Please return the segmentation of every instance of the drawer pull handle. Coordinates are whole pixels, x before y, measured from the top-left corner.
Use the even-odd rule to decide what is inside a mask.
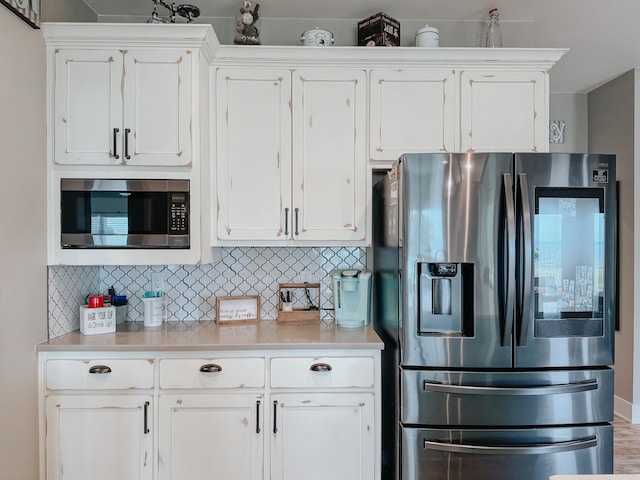
[[[261,432],[260,427],[260,410],[261,402],[262,401],[258,400],[256,402],[256,434],[258,434]]]
[[[219,365],[215,364],[205,364],[200,367],[200,372],[205,373],[212,373],[221,372],[223,368]]]
[[[114,128],[113,131],[113,155],[115,159],[119,159],[120,157],[117,153],[117,144],[118,138],[119,128]]]
[[[310,368],[311,371],[318,372],[327,372],[332,370],[332,366],[326,363],[315,363],[317,364],[313,364]]]
[[[89,373],[94,374],[104,374],[111,373],[112,371],[110,367],[105,365],[94,365],[89,368]]]
[[[144,422],[143,433],[147,435],[150,431],[148,427],[148,418],[150,402],[146,401],[144,405]]]
[[[279,401],[275,400],[273,402],[273,434],[277,434],[278,431],[277,426],[277,412],[278,402]]]

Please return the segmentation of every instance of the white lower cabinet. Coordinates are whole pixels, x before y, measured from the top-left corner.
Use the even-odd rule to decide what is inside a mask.
[[[350,394],[344,393],[293,393],[272,395],[273,419],[271,441],[271,480],[295,480],[299,479],[312,480],[362,480],[375,478],[375,462],[374,395],[369,393]]]
[[[116,479],[139,480],[153,480],[153,432],[151,428],[153,417],[153,398],[149,395],[112,395],[56,395],[46,398],[46,480],[112,480]]]
[[[41,386],[41,480],[267,480],[380,480],[380,360],[379,351],[352,350],[298,351],[266,351],[262,352],[221,351],[212,356],[186,352],[150,352],[133,354],[85,353],[44,352],[39,355]]]
[[[158,475],[158,480],[259,480],[263,478],[263,409],[264,399],[262,394],[201,394],[188,392],[184,394],[159,395],[159,410]]]

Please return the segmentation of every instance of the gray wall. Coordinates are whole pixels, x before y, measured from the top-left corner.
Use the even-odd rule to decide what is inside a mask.
[[[632,416],[632,404],[639,399],[634,393],[634,388],[638,389],[638,381],[634,382],[634,215],[634,187],[635,135],[640,120],[635,113],[636,71],[630,71],[625,74],[588,93],[588,128],[589,150],[596,153],[614,153],[617,157],[617,178],[619,182],[619,240],[620,308],[619,312],[620,328],[616,335],[615,380],[615,390],[616,396],[621,405],[617,405],[616,411],[620,411],[622,407],[626,407],[625,417]],[[640,419],[634,419],[637,423]]]
[[[560,152],[579,153],[588,151],[587,122],[587,94],[551,94],[550,96],[550,108],[549,121],[561,120],[565,122],[564,135],[564,143],[560,144],[550,144],[550,152]],[[552,69],[550,75],[554,75]]]
[[[0,55],[3,65],[0,81],[0,143],[2,150],[0,165],[0,190],[4,204],[2,225],[0,229],[0,382],[3,391],[0,397],[0,478],[14,480],[33,480],[38,478],[38,424],[37,363],[34,346],[47,337],[46,304],[47,296],[45,214],[46,171],[45,154],[45,68],[44,44],[40,30],[33,29],[4,7],[0,5]]]

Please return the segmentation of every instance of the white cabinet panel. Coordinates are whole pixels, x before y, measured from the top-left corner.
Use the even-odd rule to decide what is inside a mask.
[[[548,113],[547,74],[542,71],[462,71],[461,76],[461,151],[548,151]]]
[[[185,358],[183,359],[161,359],[159,367],[159,385],[161,389],[210,388],[257,388],[264,387],[265,381],[265,362],[263,358]]]
[[[77,49],[57,49],[55,53],[53,98],[54,122],[54,163],[61,165],[130,165],[181,166],[190,165],[192,161],[192,55],[189,51],[159,49],[153,50]]]
[[[334,394],[283,394],[273,395],[274,421],[271,438],[271,479],[276,480],[369,480],[375,478],[375,447],[373,394],[364,393]]]
[[[124,56],[124,141],[129,143],[124,146],[125,157],[124,162],[129,165],[155,165],[182,166],[192,164],[192,109],[191,72],[192,52],[180,50],[176,51],[163,49],[158,51],[151,50],[127,51]]]
[[[53,88],[54,132],[54,162],[62,164],[119,164],[120,160],[113,157],[112,152],[115,129],[120,129],[122,125],[123,96],[121,86],[123,71],[123,62],[122,53],[116,49],[94,50],[63,49],[56,51],[54,59],[55,77]]]
[[[217,237],[222,240],[244,239],[277,240],[287,239],[284,232],[285,208],[291,208],[291,123],[290,98],[291,82],[289,70],[251,69],[222,69],[217,72],[216,89],[217,159]]]
[[[293,82],[293,226],[294,238],[301,240],[356,241],[365,239],[366,185],[365,177],[366,133],[366,73],[360,70],[344,70],[304,69],[294,71]]]
[[[153,422],[152,397],[136,395],[86,395],[82,396],[68,395],[47,397],[46,404],[47,429],[46,434],[46,480],[112,480],[116,479],[139,480],[151,480],[153,473],[153,444],[151,427]]]
[[[220,68],[216,74],[217,199],[217,238],[223,241],[232,240],[268,244],[284,244],[295,245],[297,241],[324,242],[364,241],[366,234],[366,75],[364,71],[348,69],[310,69],[296,70],[259,68]]]
[[[271,359],[271,387],[276,388],[288,387],[293,388],[337,388],[342,387],[373,388],[375,373],[373,357],[287,357]]]
[[[46,387],[53,390],[70,389],[74,390],[83,389],[101,390],[110,389],[127,390],[138,389],[151,389],[154,385],[154,361],[150,359],[64,359],[59,360],[52,359],[46,362]]]
[[[449,152],[455,150],[455,137],[456,105],[455,84],[456,76],[453,70],[423,69],[416,68],[399,70],[372,70],[370,74],[370,97],[369,108],[370,160],[396,160],[404,153]]]
[[[199,394],[189,393],[184,395],[161,395],[159,402],[159,465],[158,476],[159,480],[209,480],[213,479],[230,480],[259,480],[263,478],[262,466],[263,450],[263,395],[241,394]]]

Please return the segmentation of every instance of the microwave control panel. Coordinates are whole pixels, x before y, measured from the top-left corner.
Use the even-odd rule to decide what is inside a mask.
[[[188,219],[189,212],[187,207],[188,203],[187,197],[188,193],[177,192],[170,193],[169,234],[186,234],[189,232]]]

